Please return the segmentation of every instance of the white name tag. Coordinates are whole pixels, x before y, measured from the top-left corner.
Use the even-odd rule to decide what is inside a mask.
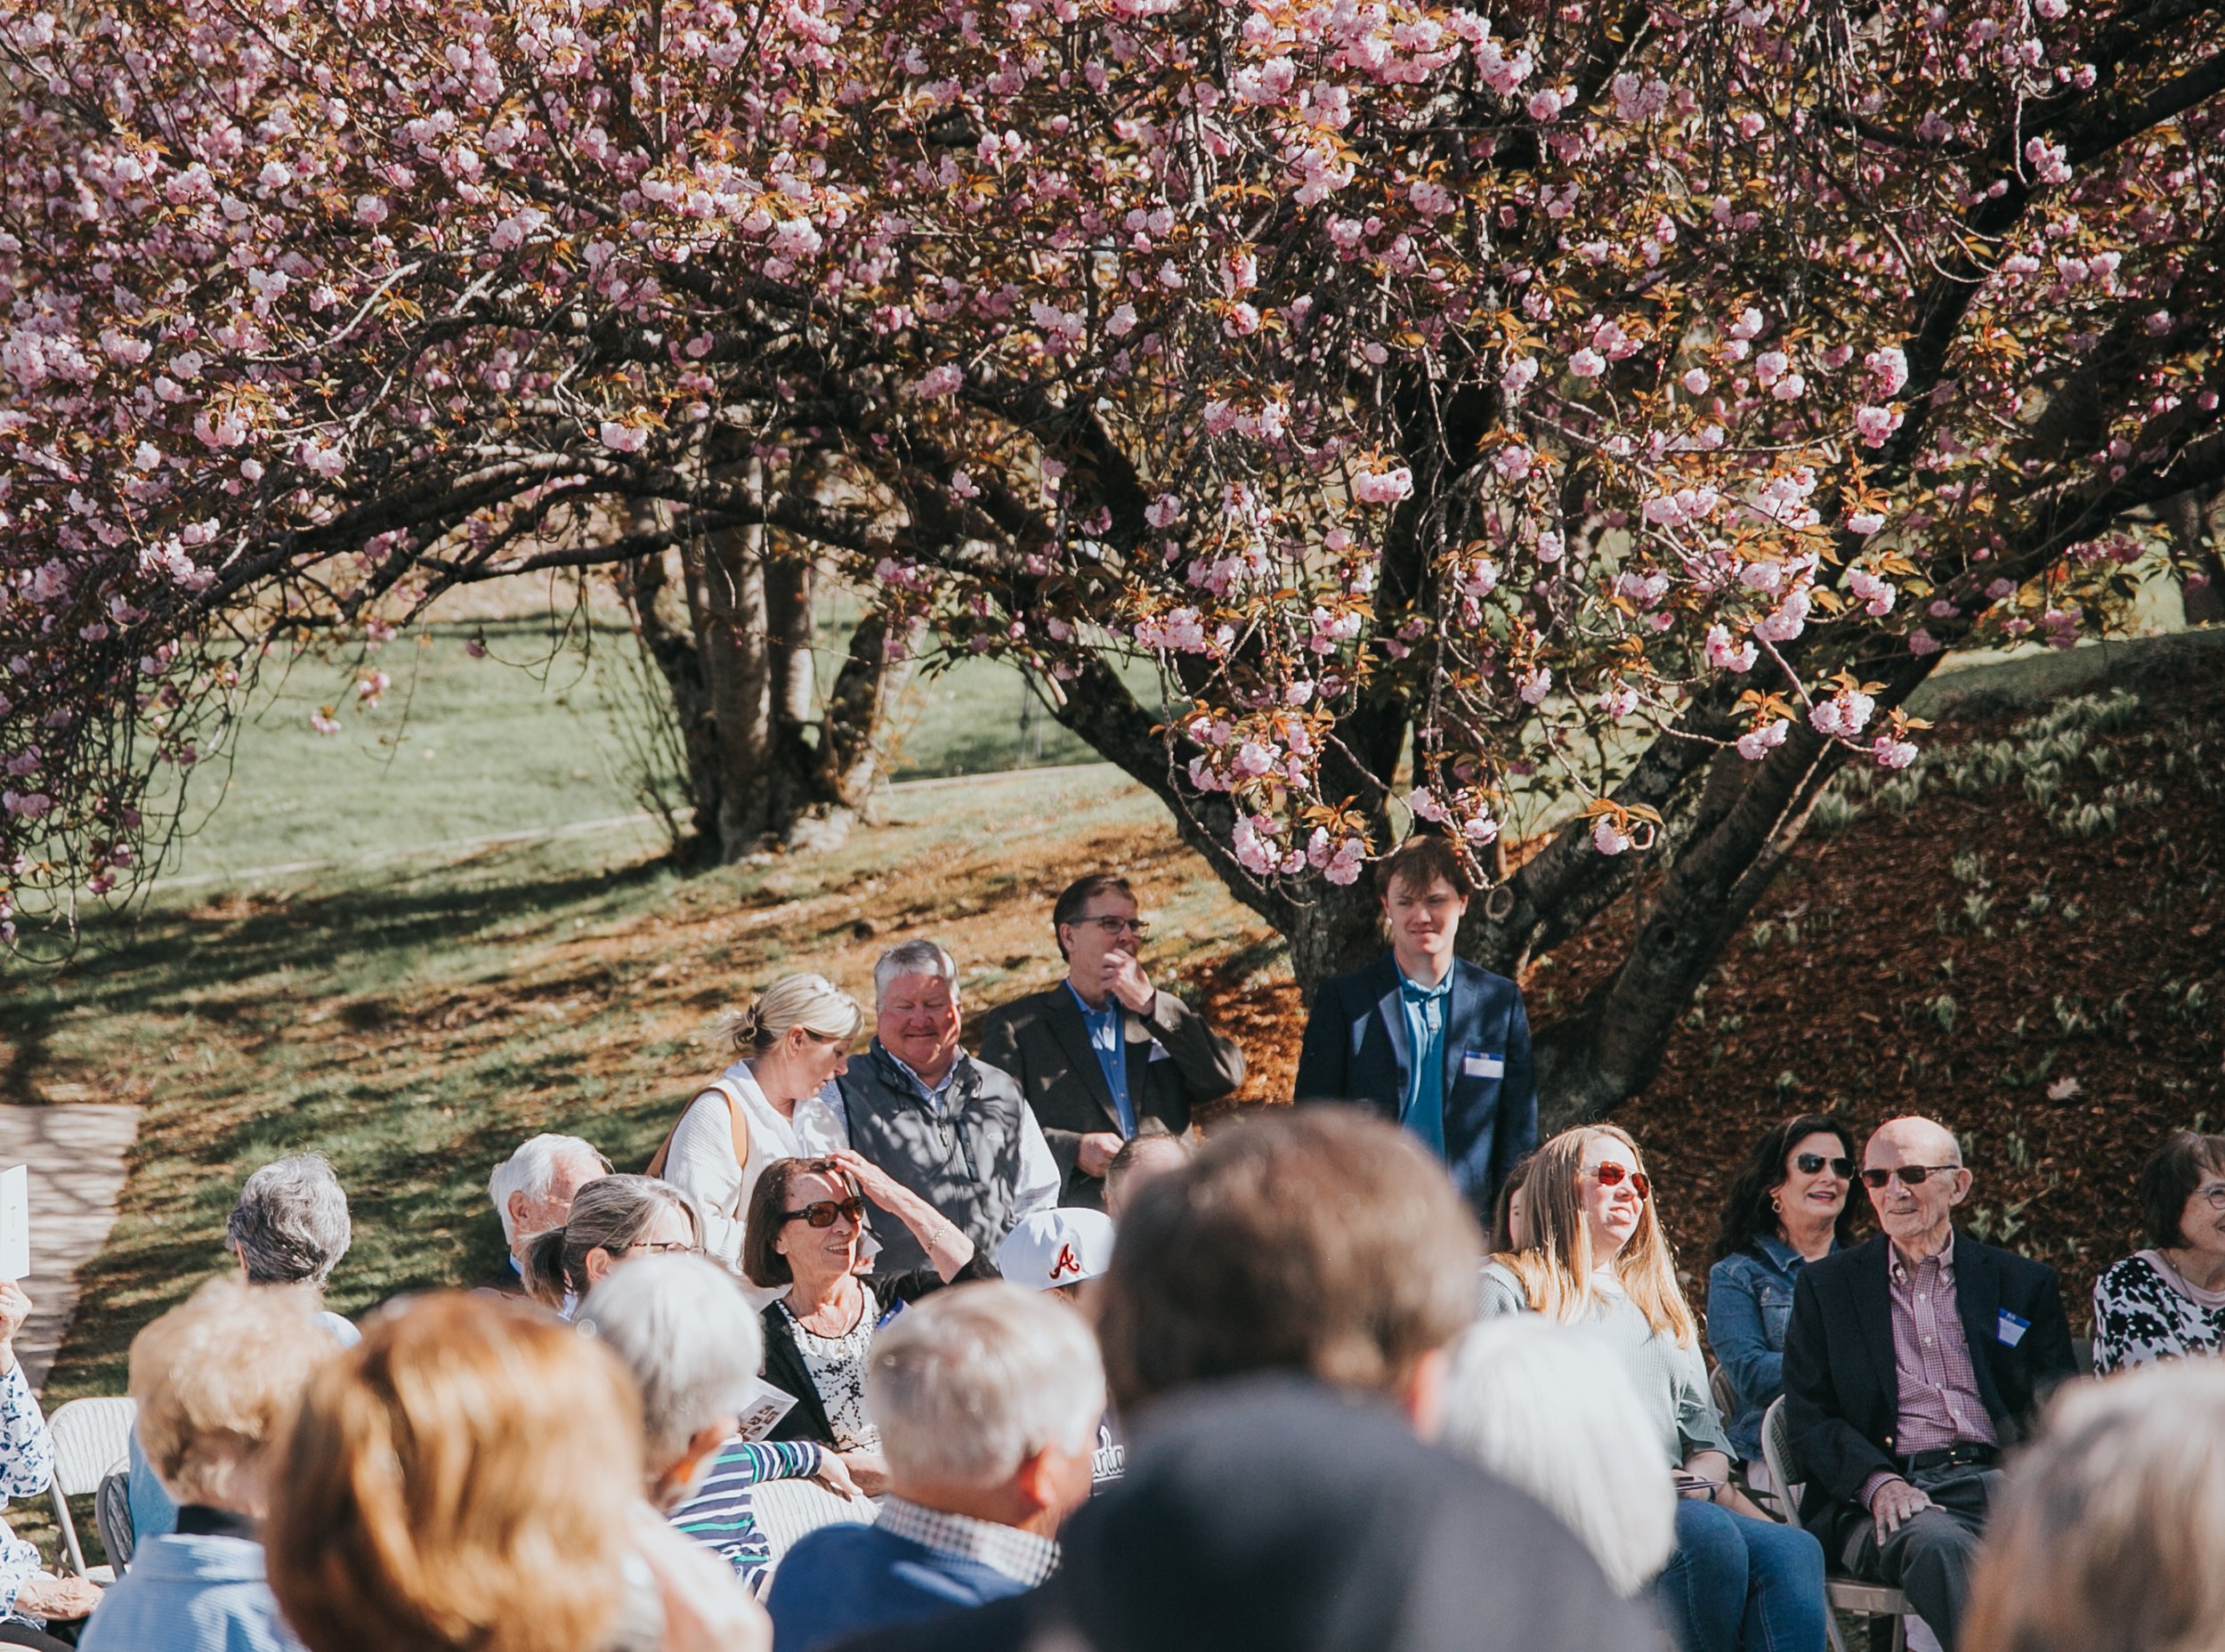
[[[2003,1308],[1999,1314],[1997,1324],[1997,1339],[2003,1345],[2011,1348],[2017,1347],[2028,1328],[2030,1322]]]
[[[1504,1062],[1501,1057],[1477,1052],[1468,1052],[1463,1057],[1462,1074],[1468,1077],[1489,1079],[1502,1078],[1504,1070]]]

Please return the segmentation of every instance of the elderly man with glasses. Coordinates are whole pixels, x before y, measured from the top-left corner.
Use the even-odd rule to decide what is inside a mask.
[[[1053,905],[1053,934],[1068,969],[1063,982],[992,1010],[982,1024],[982,1058],[1017,1079],[1058,1164],[1064,1184],[1061,1204],[1103,1209],[1106,1171],[1127,1141],[1161,1131],[1178,1138],[1187,1131],[1194,1107],[1232,1095],[1245,1077],[1245,1058],[1236,1044],[1210,1029],[1177,993],[1154,988],[1139,962],[1140,949],[1149,932],[1130,885],[1117,875],[1097,872],[1069,885]]]
[[[1784,1379],[1795,1477],[1805,1480],[1800,1516],[1833,1559],[1857,1576],[1901,1587],[1947,1652],[1954,1652],[1968,1593],[1969,1568],[1999,1476],[1999,1454],[2023,1440],[2047,1391],[2075,1373],[2071,1339],[2054,1269],[1956,1232],[1952,1216],[1972,1186],[1954,1136],[1936,1122],[1910,1116],[1882,1124],[1865,1145],[1862,1178],[1883,1235],[1808,1266],[1799,1276],[1785,1345]]]

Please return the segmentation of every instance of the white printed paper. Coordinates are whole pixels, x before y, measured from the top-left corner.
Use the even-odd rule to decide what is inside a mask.
[[[758,1379],[748,1400],[743,1405],[736,1432],[744,1442],[763,1440],[797,1403],[795,1397]]]
[[[1469,1052],[1464,1057],[1463,1068],[1464,1076],[1477,1078],[1502,1078],[1504,1071],[1503,1057],[1478,1052]]]
[[[0,1278],[20,1282],[29,1272],[29,1237],[28,1166],[19,1165],[0,1172]]]

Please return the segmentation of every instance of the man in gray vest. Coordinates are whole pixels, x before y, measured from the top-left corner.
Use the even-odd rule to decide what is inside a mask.
[[[992,1253],[1020,1216],[1056,1206],[1061,1179],[1056,1164],[1015,1080],[994,1066],[972,1059],[959,1047],[960,1019],[956,964],[949,952],[931,940],[915,940],[890,948],[875,964],[876,1035],[870,1048],[837,1081],[840,1113],[850,1146],[962,1227],[983,1251]],[[919,1245],[902,1226],[884,1222],[874,1228],[881,1247],[875,1271],[904,1270],[926,1265]]]

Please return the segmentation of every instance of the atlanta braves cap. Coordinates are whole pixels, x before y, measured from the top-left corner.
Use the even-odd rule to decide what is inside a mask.
[[[1109,1266],[1114,1243],[1114,1223],[1100,1211],[1079,1208],[1061,1208],[1023,1216],[998,1249],[995,1262],[1004,1278],[1023,1287],[1042,1290],[1073,1284],[1103,1275]]]

